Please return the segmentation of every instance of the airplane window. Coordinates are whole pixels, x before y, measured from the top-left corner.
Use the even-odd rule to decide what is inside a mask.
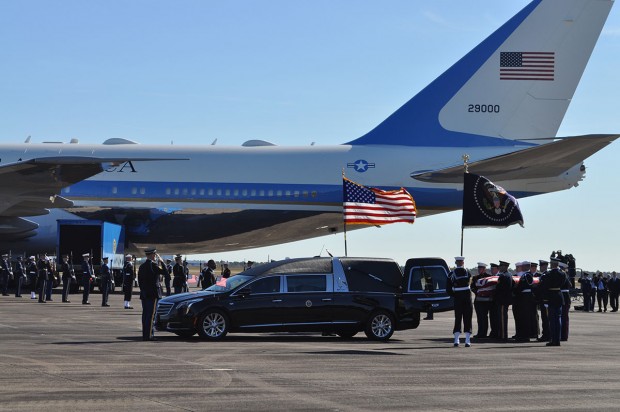
[[[291,191],[289,190],[288,189],[285,193],[287,197],[290,196],[291,196]]]
[[[251,192],[251,196],[256,196],[256,190],[252,190]]]
[[[174,193],[175,195],[179,195],[180,191],[179,188],[175,188]]]
[[[135,187],[133,187],[131,191],[131,192],[133,195],[137,194],[137,188]]]
[[[272,196],[274,195],[274,191],[273,190],[269,190],[268,192],[268,196]]]
[[[245,188],[242,192],[242,196],[244,196],[244,197],[248,195],[248,192]]]
[[[182,195],[187,195],[188,193],[188,189],[186,188],[184,188],[182,192],[184,194]]]
[[[112,192],[113,194],[117,194],[118,190],[117,187],[112,187]]]
[[[239,195],[239,189],[238,191],[237,189],[233,191],[233,195],[236,197],[240,196]]]
[[[204,189],[200,189],[199,194],[200,196],[204,196],[205,195],[205,191]]]
[[[231,192],[228,188],[226,191],[225,189],[225,194],[226,196],[230,196],[231,194]]]
[[[145,194],[145,188],[140,188],[140,194]]]
[[[298,191],[294,191],[294,197],[298,197],[300,196],[300,192]]]
[[[264,190],[260,190],[259,192],[259,196],[265,196],[265,192]]]
[[[306,198],[309,196],[309,192],[307,191],[303,191],[303,197],[307,197]]]
[[[280,190],[277,191],[277,196],[280,197],[282,196],[283,192]]]
[[[192,190],[191,188],[191,195],[196,195],[197,191],[194,187]]]
[[[166,188],[165,194],[168,195],[170,195],[172,191],[171,190],[170,188]]]
[[[220,196],[222,195],[222,191],[221,189],[217,189],[216,194],[218,195],[216,196]]]
[[[209,196],[213,196],[214,192],[213,189],[208,189],[208,192],[207,192]]]
[[[315,198],[317,197],[317,193],[316,191],[312,191],[311,195],[314,199]]]

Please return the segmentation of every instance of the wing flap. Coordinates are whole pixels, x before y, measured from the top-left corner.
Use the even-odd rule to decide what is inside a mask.
[[[540,145],[514,152],[474,162],[468,164],[468,170],[473,173],[484,176],[495,181],[543,178],[556,177],[578,164],[588,157],[605,147],[617,139],[620,135],[585,135],[564,138],[547,144]],[[459,165],[448,168],[419,173],[412,173],[410,177],[424,182],[441,183],[463,183],[464,165]]]

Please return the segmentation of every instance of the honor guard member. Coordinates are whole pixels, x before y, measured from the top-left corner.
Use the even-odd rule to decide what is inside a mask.
[[[509,307],[512,303],[512,297],[514,282],[512,277],[508,271],[509,263],[501,260],[499,262],[499,270],[497,283],[495,293],[495,299],[497,308],[498,322],[498,338],[504,341],[508,341],[508,311]]]
[[[0,287],[2,291],[2,296],[9,296],[8,289],[9,281],[12,274],[10,263],[8,260],[8,254],[2,254],[0,261]]]
[[[135,275],[134,272],[134,268],[132,262],[132,255],[128,253],[125,257],[125,262],[123,270],[123,280],[124,302],[124,308],[127,309],[134,309],[130,304],[132,296],[134,280]]]
[[[24,266],[23,267],[22,256],[18,256],[17,261],[15,267],[14,275],[15,285],[15,297],[22,297],[21,293],[21,289],[25,279],[27,278]]]
[[[480,283],[481,280],[490,276],[490,274],[486,272],[487,263],[478,262],[477,271],[478,269],[478,274],[472,277],[471,286],[471,291],[475,294],[474,305],[474,309],[476,313],[478,329],[477,335],[474,335],[475,338],[487,338],[489,321],[489,314],[491,310],[492,302],[492,297],[489,292],[491,292]]]
[[[456,268],[450,274],[448,280],[447,290],[449,294],[454,297],[454,305],[455,321],[453,330],[454,340],[454,346],[458,347],[460,343],[460,333],[462,332],[461,325],[463,325],[465,333],[465,346],[470,348],[470,337],[472,329],[472,307],[470,285],[471,275],[464,267],[464,257],[459,256],[455,258]]]
[[[620,280],[617,276],[617,272],[613,271],[612,276],[608,283],[608,285],[610,300],[611,312],[617,312],[619,307],[618,305],[619,301],[620,291]]]
[[[550,337],[550,341],[545,346],[560,346],[561,332],[561,315],[563,303],[563,297],[561,292],[561,288],[564,283],[566,276],[558,267],[560,260],[556,258],[551,258],[551,269],[546,275],[541,278],[540,286],[544,301],[547,306],[548,310]]]
[[[36,292],[38,272],[37,268],[37,264],[35,256],[30,256],[27,265],[26,269],[29,281],[31,292],[31,299],[36,299]]]
[[[529,325],[530,323],[530,333],[529,337],[533,339],[537,339],[540,333],[538,312],[537,309],[536,288],[536,283],[537,279],[535,275],[537,273],[538,262],[532,261],[530,263],[529,272],[532,277],[531,293],[530,308],[529,310],[530,314]]]
[[[171,264],[172,260],[168,258],[166,260],[166,269],[167,273],[164,276],[164,283],[166,291],[166,296],[170,296],[171,294],[171,281],[172,277],[173,267]]]
[[[592,286],[592,283],[589,277],[589,273],[584,271],[578,282],[580,283],[581,287],[584,304],[583,308],[584,312],[589,312],[594,310],[590,306],[590,298],[589,298]]]
[[[558,265],[560,269],[565,275],[565,279],[563,284],[561,287],[561,292],[563,296],[564,304],[562,308],[561,325],[561,341],[567,341],[569,334],[569,315],[571,304],[570,290],[572,286],[572,281],[570,276],[567,270],[569,266],[561,261]]]
[[[63,274],[62,277],[63,286],[62,293],[62,302],[70,303],[69,299],[70,285],[75,279],[75,275],[72,267],[69,263],[69,255],[63,255],[62,259],[61,270]]]
[[[172,271],[173,275],[173,282],[174,294],[178,294],[183,292],[184,286],[187,280],[186,278],[185,269],[182,263],[182,255],[176,255],[175,260],[175,264]]]
[[[45,296],[46,294],[46,301],[53,301],[52,294],[55,281],[56,281],[54,268],[52,266],[52,262],[46,254],[45,259],[47,270],[47,278]]]
[[[549,262],[545,260],[539,260],[539,270],[532,275],[538,278],[539,282],[535,289],[535,295],[537,303],[538,308],[541,314],[540,318],[541,318],[540,324],[541,326],[541,336],[536,340],[539,342],[545,342],[549,341],[549,326],[548,313],[547,309],[544,304],[542,295],[541,295],[539,286],[540,284],[540,280],[544,277],[547,272]]]
[[[488,337],[496,340],[499,336],[499,319],[497,305],[495,301],[495,288],[491,292],[491,299],[489,313],[490,331]],[[491,263],[491,276],[498,276],[499,272],[499,265],[496,263]]]
[[[515,340],[518,342],[529,342],[532,326],[532,316],[535,305],[535,301],[532,292],[534,281],[533,277],[529,270],[530,266],[530,261],[524,261],[520,263],[521,272],[519,280],[515,287],[515,297],[513,307],[513,312],[515,312],[515,325],[516,331]]]
[[[46,261],[45,262],[46,257],[45,255],[41,255],[37,264],[37,291],[39,296],[38,303],[45,303],[45,294],[46,286],[48,275],[47,270],[48,272]]]
[[[144,341],[155,340],[153,333],[153,329],[154,319],[157,303],[162,296],[161,292],[160,277],[164,275],[166,271],[164,263],[156,252],[156,249],[147,249],[145,252],[147,260],[139,267],[138,274],[138,281],[140,289],[140,297],[142,304],[142,337]]]
[[[110,269],[108,265],[109,257],[102,257],[102,263],[100,269],[100,282],[102,297],[102,307],[109,307],[108,300],[109,294],[111,287],[111,283],[112,281]]]
[[[89,298],[91,284],[94,279],[94,273],[93,268],[90,261],[90,253],[83,253],[82,272],[82,277],[83,295],[82,304],[86,305],[90,305]]]

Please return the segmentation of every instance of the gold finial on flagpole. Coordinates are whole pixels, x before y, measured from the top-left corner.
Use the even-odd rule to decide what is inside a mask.
[[[470,158],[468,154],[463,154],[462,157],[464,164],[464,169],[465,173],[468,173],[468,164],[469,158]]]

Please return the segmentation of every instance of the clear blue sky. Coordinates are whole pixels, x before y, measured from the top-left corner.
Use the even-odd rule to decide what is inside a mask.
[[[266,139],[279,145],[338,144],[360,136],[375,126],[529,2],[524,0],[498,1],[493,0],[375,1],[346,0],[280,1],[35,1],[0,1],[0,112],[0,138],[4,142],[22,142],[29,134],[35,142],[76,138],[85,143],[98,143],[114,136],[150,143],[209,144],[217,137],[219,145],[239,145],[249,139]],[[586,161],[586,179],[577,189],[520,200],[526,228],[465,230],[465,254],[469,266],[481,261],[540,259],[558,248],[577,257],[577,266],[592,270],[620,270],[617,263],[620,203],[616,164],[620,158],[620,142],[616,142]],[[620,88],[620,10],[614,7],[561,127],[559,136],[620,132],[617,101]],[[441,256],[449,261],[460,252],[460,211],[420,219],[413,225],[401,224],[360,230],[348,233],[349,255],[391,257],[402,263],[410,256]],[[256,250],[204,256],[229,260],[260,260],[318,254],[324,246],[335,254],[344,254],[343,235],[337,235]]]

